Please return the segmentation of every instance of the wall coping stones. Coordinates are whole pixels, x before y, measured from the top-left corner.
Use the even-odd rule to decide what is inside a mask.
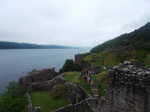
[[[112,85],[117,86],[121,85],[125,85],[145,88],[146,87],[150,87],[150,69],[144,67],[144,65],[140,63],[136,62],[124,61],[124,62],[119,65],[120,66],[115,66],[109,70],[109,76],[111,79],[111,81]]]

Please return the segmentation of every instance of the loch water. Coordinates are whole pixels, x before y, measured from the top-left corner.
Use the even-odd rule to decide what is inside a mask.
[[[0,50],[0,92],[2,92],[8,83],[13,80],[17,80],[22,76],[26,75],[26,74],[34,69],[39,69],[50,68],[55,67],[57,71],[58,70],[62,67],[65,62],[66,59],[74,59],[74,55],[76,54],[88,52],[90,50],[87,48],[80,48],[76,49],[22,49],[4,50]]]

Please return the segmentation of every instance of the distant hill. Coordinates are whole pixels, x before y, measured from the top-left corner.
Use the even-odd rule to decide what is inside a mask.
[[[132,48],[140,50],[138,49],[141,49],[150,50],[150,23],[149,23],[144,26],[130,33],[124,34],[112,40],[110,40],[98,46],[97,46],[90,51],[93,52],[101,52],[106,50],[119,49],[123,47],[123,48],[131,46]]]
[[[40,45],[36,44],[22,43],[12,42],[0,41],[0,49],[70,49],[75,47],[66,46],[56,45]]]
[[[125,60],[136,60],[145,63],[145,65],[149,66],[150,68],[150,22],[142,27],[132,32],[124,34],[118,37],[108,41],[104,43],[93,48],[90,52],[90,53],[84,56],[83,60],[87,62],[92,64],[94,66],[103,66],[103,65],[107,66],[111,66],[116,65],[121,62]]]

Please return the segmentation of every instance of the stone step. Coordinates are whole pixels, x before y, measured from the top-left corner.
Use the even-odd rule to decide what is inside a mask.
[[[94,93],[98,93],[98,91],[91,91]]]
[[[91,90],[93,91],[96,92],[100,92],[96,89]]]
[[[92,90],[94,90],[98,91],[98,89],[96,88],[92,88]]]
[[[99,95],[95,95],[97,94],[93,95],[95,97],[99,97]]]
[[[97,88],[92,88],[92,92],[94,97],[99,97],[99,92]]]
[[[93,93],[93,95],[99,95],[99,93]]]

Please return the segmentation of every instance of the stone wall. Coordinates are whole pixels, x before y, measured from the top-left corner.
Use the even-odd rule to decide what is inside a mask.
[[[127,62],[128,61],[124,62],[124,63],[114,67],[110,70],[109,74],[110,82],[106,97],[105,95],[105,98],[99,100],[99,104],[98,109],[99,112],[150,112],[150,70],[141,65],[142,64]]]
[[[33,112],[33,108],[31,96],[27,91],[26,95],[28,103],[27,106],[27,112]]]
[[[76,55],[75,56],[75,61],[76,63],[80,63],[82,59],[83,59],[85,55],[83,54],[78,54]]]
[[[84,100],[79,103],[73,105],[71,104],[67,106],[61,108],[55,111],[56,112],[95,112],[95,108],[96,108],[98,103],[97,100],[98,99],[90,98],[85,100]]]
[[[124,63],[119,65],[120,66],[116,66],[111,69],[110,69],[109,73],[109,77],[110,77],[112,82],[111,85],[118,86],[124,85],[125,86],[136,87],[140,88],[138,87],[145,88],[150,87],[150,69],[144,67],[142,64],[133,62],[132,63],[127,61],[125,62]]]
[[[20,83],[23,87],[28,88],[28,86],[32,85],[30,84],[41,82],[39,83],[50,80],[59,74],[53,69],[43,69],[43,70],[31,73],[29,73],[29,74],[25,76],[20,79]]]
[[[30,90],[35,91],[50,91],[55,93],[57,91],[64,91],[64,88],[63,90],[60,88],[57,87],[60,85],[62,85],[65,89],[64,97],[69,101],[71,102],[69,103],[75,104],[87,98],[87,94],[85,92],[81,86],[80,88],[80,85],[73,83],[65,81],[62,75],[58,75],[60,76],[57,76],[51,80],[45,81],[44,82],[32,83],[30,86]]]
[[[91,66],[91,64],[87,62],[86,62],[82,59],[89,54],[87,53],[85,54],[81,54],[75,55],[75,63],[79,65],[81,69],[84,69],[92,67]]]
[[[63,75],[59,75],[54,78],[53,79],[41,82],[37,82],[30,84],[30,88],[29,86],[30,90],[35,91],[48,91],[52,89],[54,85],[59,84],[64,84],[65,82],[65,81],[62,76]]]

